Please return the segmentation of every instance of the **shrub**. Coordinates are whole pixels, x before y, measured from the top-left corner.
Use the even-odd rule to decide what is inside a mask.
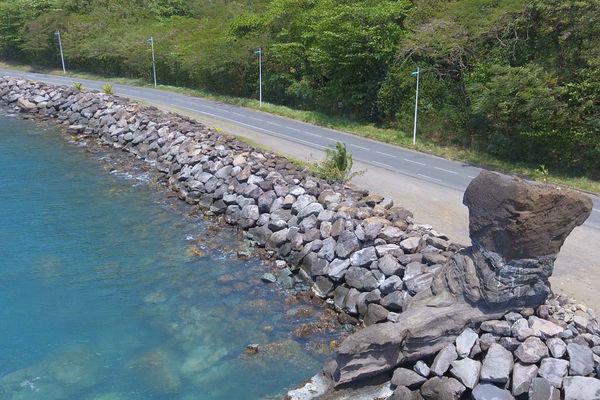
[[[313,164],[312,170],[316,175],[330,182],[347,182],[355,176],[363,174],[366,171],[358,171],[352,172],[353,164],[353,158],[351,153],[347,149],[345,143],[337,142],[334,149],[327,149],[325,159],[321,162]]]
[[[74,82],[73,85],[74,89],[80,92],[83,92],[85,89],[82,83],[76,82]]]
[[[108,95],[114,95],[114,93],[113,86],[110,84],[104,84],[102,87],[102,92]]]

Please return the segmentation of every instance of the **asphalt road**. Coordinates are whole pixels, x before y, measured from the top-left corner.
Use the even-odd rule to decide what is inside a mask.
[[[383,168],[443,187],[464,191],[472,179],[480,173],[480,168],[430,155],[379,142],[342,132],[320,127],[259,111],[200,98],[153,89],[117,84],[113,84],[114,91],[119,95],[198,113],[219,120],[310,147],[323,150],[332,146],[337,142],[344,142],[352,152],[355,160]],[[71,85],[75,81],[80,82],[87,88],[100,90],[104,82],[66,77],[9,70],[0,68],[0,74],[57,84]],[[600,230],[600,198],[591,195],[594,205],[592,213],[585,225],[594,229]]]

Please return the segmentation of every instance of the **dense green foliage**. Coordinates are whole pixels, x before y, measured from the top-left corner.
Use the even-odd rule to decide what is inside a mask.
[[[320,110],[327,113],[409,131],[412,123],[415,79],[410,74],[418,65],[423,70],[422,83],[420,138],[443,144],[452,144],[483,151],[506,160],[546,165],[547,169],[600,178],[600,0],[205,0],[0,0],[0,58],[42,65],[60,65],[54,31],[61,30],[68,68],[106,74],[151,78],[150,51],[145,39],[155,37],[158,78],[163,83],[203,88],[219,93],[247,97],[257,95],[257,63],[254,48],[264,47],[265,100],[307,110]]]

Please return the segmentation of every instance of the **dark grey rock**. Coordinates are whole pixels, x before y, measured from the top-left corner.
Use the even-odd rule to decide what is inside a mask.
[[[567,351],[569,358],[569,375],[576,376],[586,376],[592,374],[594,370],[593,351],[587,346],[574,343],[569,343],[567,346]]]
[[[342,310],[344,307],[345,301],[350,289],[344,286],[337,286],[334,291],[334,305],[337,310]]]
[[[515,400],[508,390],[502,389],[495,385],[488,383],[483,382],[476,386],[471,394],[474,400]]]
[[[403,278],[405,280],[413,278],[422,274],[423,274],[426,267],[427,266],[419,262],[410,262],[410,263],[406,265]]]
[[[359,249],[360,245],[358,240],[355,234],[347,230],[343,230],[340,234],[337,240],[337,243],[335,247],[335,252],[338,257],[342,258],[346,258],[355,251]],[[332,236],[336,237],[332,232]]]
[[[459,357],[463,358],[468,357],[474,345],[479,337],[477,333],[470,328],[467,328],[457,337],[456,342],[456,350]]]
[[[465,386],[463,385],[457,380],[453,378],[441,377],[434,377],[425,382],[421,387],[421,394],[425,400],[459,400],[466,390]]]
[[[375,303],[372,303],[367,306],[367,311],[366,316],[364,321],[366,326],[372,325],[381,322],[386,321],[389,311],[380,305]]]
[[[382,298],[380,304],[390,311],[394,311],[401,312],[403,308],[404,302],[404,297],[402,291],[396,291],[389,294]]]
[[[469,358],[464,358],[464,359],[453,361],[451,364],[451,368],[450,373],[462,383],[466,387],[472,390],[479,381],[480,372],[481,366],[481,362],[473,360]]]
[[[594,379],[596,378],[575,376],[576,377],[569,377],[565,378],[563,383],[564,387],[564,400],[596,400],[600,399],[600,379]]]
[[[521,344],[521,343],[518,339],[511,337],[501,337],[498,343],[508,350],[509,351],[514,352]]]
[[[535,336],[543,338],[549,338],[558,336],[565,329],[550,321],[534,316],[530,316],[528,319],[529,326],[533,331]]]
[[[271,207],[277,198],[277,196],[274,191],[270,190],[271,191],[267,191],[260,195],[257,201],[258,206],[261,213],[265,213],[271,211]]]
[[[529,400],[560,400],[560,391],[547,380],[543,378],[534,378],[531,383],[528,394],[529,396]]]
[[[404,284],[407,289],[411,294],[415,294],[429,289],[433,281],[434,275],[430,273],[424,273],[424,274],[408,279],[404,279]]]
[[[398,386],[390,397],[387,398],[387,400],[414,400],[412,391],[406,387],[402,386]]]
[[[418,250],[422,243],[422,238],[420,237],[411,237],[404,240],[403,240],[399,243],[402,250],[408,253],[416,253]]]
[[[512,377],[512,393],[515,397],[529,392],[529,388],[533,379],[537,376],[538,371],[538,367],[535,365],[526,365],[519,363],[515,363],[513,372]]]
[[[383,279],[380,280],[375,274],[374,272],[361,267],[349,267],[345,274],[346,283],[350,286],[362,291],[370,291],[378,288],[379,284],[383,282]]]
[[[369,264],[377,259],[377,257],[374,246],[369,246],[371,247],[366,247],[353,253],[350,257],[350,261],[352,266],[360,267]]]
[[[403,286],[403,282],[401,278],[398,276],[394,275],[387,278],[383,281],[379,287],[380,290],[383,295],[387,295],[395,291],[397,291],[401,290]]]
[[[277,282],[277,279],[274,274],[270,273],[266,273],[262,275],[261,280],[264,282],[269,283],[273,283]]]
[[[413,370],[419,374],[420,375],[426,378],[429,377],[430,373],[430,369],[424,361],[420,360],[418,361],[417,361],[413,367]]]
[[[427,379],[421,375],[409,369],[403,368],[399,368],[394,371],[391,381],[392,384],[398,386],[403,386],[407,387],[411,389],[416,389],[420,387]]]
[[[397,275],[404,267],[400,264],[397,261],[391,254],[386,254],[378,260],[378,268],[387,276]]]
[[[486,356],[485,356],[481,370],[481,380],[496,383],[507,383],[510,377],[513,367],[513,354],[498,344],[494,343],[490,347]]]
[[[529,337],[535,334],[534,330],[529,327],[529,323],[526,319],[522,318],[513,323],[511,330],[511,335],[521,341],[525,340]]]
[[[248,233],[248,237],[253,240],[259,245],[264,246],[272,234],[271,230],[266,226],[261,226],[249,229]]]
[[[548,357],[549,353],[547,346],[540,339],[536,337],[529,337],[518,347],[514,353],[516,358],[520,360],[523,364],[534,364],[539,362],[543,358]]]
[[[434,375],[441,376],[445,374],[453,361],[457,360],[458,357],[455,346],[451,344],[446,346],[438,353],[433,362],[430,368],[431,371]]]
[[[335,257],[335,251],[334,251],[336,243],[334,239],[330,237],[325,239],[322,242],[322,246],[318,253],[319,257],[326,259],[328,261],[333,261]]]
[[[350,260],[346,259],[342,260],[340,259],[336,259],[329,263],[328,267],[325,272],[331,278],[336,281],[341,280],[345,275],[347,271],[350,266]]]
[[[472,392],[472,396],[473,400],[514,400],[514,398],[509,391],[500,388],[490,383],[481,383],[474,387]]]
[[[506,321],[502,320],[492,320],[490,321],[484,321],[481,325],[480,329],[485,332],[488,332],[500,336],[511,336],[511,328],[510,324]]]
[[[323,210],[323,206],[319,203],[312,203],[301,209],[297,216],[300,218],[304,218],[311,215],[315,216],[315,217],[319,215]]]
[[[326,298],[333,294],[334,286],[333,282],[327,278],[323,276],[316,276],[315,283],[312,288],[313,292],[320,298]]]
[[[563,379],[567,374],[568,370],[569,362],[566,360],[551,358],[546,358],[542,360],[538,372],[539,376],[546,379],[551,385],[557,388],[561,388]]]

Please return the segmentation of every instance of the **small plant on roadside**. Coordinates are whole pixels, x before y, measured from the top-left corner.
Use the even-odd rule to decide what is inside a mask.
[[[535,169],[534,174],[534,178],[538,180],[542,180],[546,185],[548,182],[549,172],[546,166],[542,164]]]
[[[108,95],[114,95],[114,93],[113,86],[110,84],[106,84],[102,86],[102,92]]]
[[[80,92],[83,92],[85,89],[82,83],[78,82],[74,82],[73,85],[74,89]]]
[[[348,151],[345,144],[337,141],[335,148],[327,150],[325,159],[323,161],[316,163],[312,166],[312,171],[318,176],[330,182],[346,182],[356,176],[364,173],[366,171],[358,171],[352,172],[353,164],[352,154]]]

